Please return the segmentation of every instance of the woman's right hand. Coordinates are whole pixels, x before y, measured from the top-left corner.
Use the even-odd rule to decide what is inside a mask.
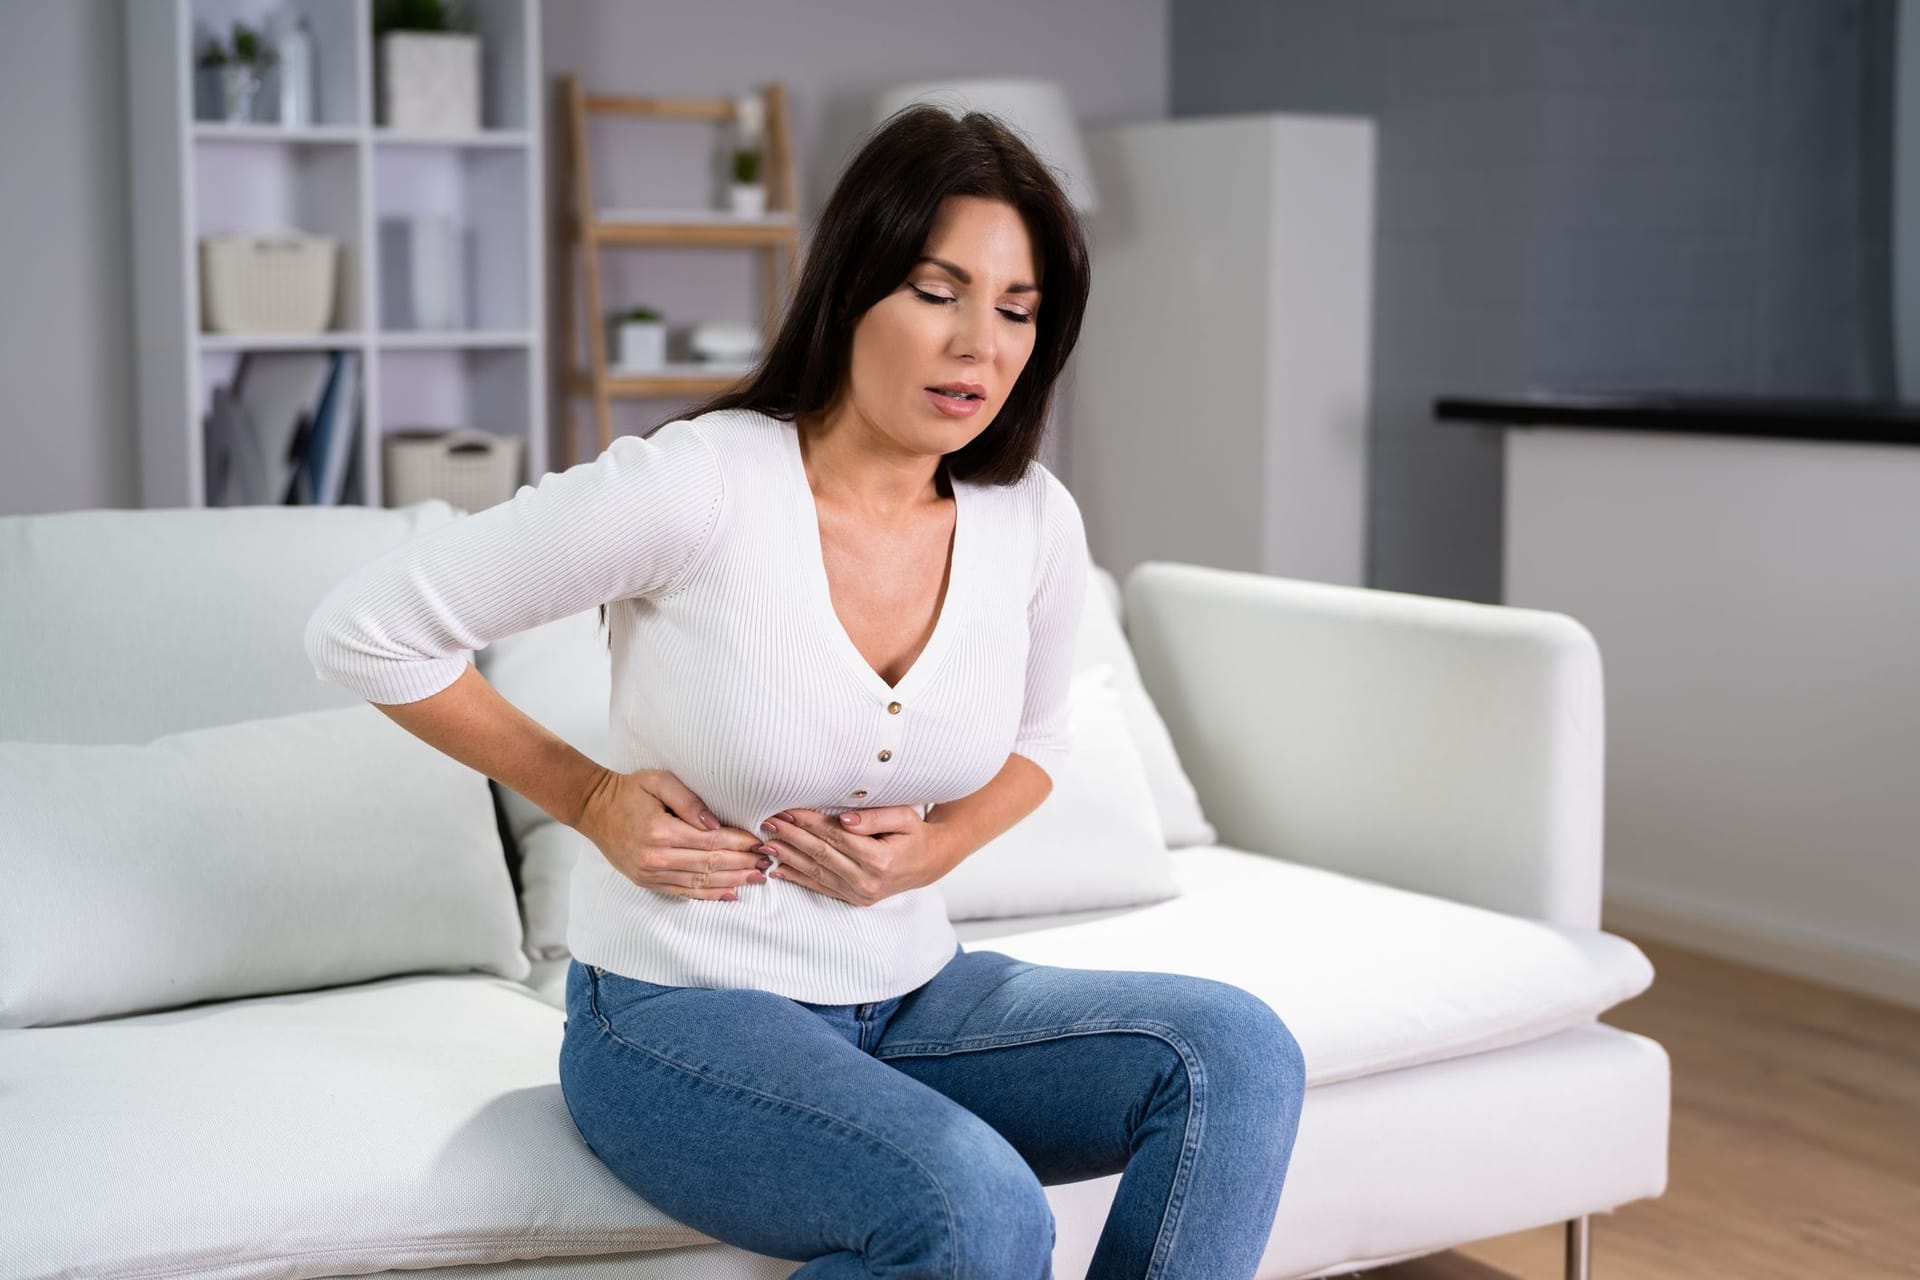
[[[607,770],[591,793],[576,828],[592,840],[610,864],[639,886],[675,895],[708,900],[737,900],[737,885],[766,882],[760,867],[770,860],[752,850],[763,840],[747,831],[723,826],[678,778],[664,770],[643,770],[625,774]]]

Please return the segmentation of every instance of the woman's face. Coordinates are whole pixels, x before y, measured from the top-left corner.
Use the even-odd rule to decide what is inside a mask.
[[[922,255],[898,288],[873,306],[857,323],[852,340],[850,391],[853,409],[874,430],[910,452],[941,455],[961,448],[991,424],[1033,352],[1040,296],[1030,237],[1020,214],[1004,202],[962,195],[944,200]],[[931,389],[961,384],[979,398],[957,399]]]

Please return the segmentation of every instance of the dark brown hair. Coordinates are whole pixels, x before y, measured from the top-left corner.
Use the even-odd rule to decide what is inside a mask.
[[[776,335],[755,369],[725,391],[675,415],[671,422],[725,409],[749,408],[789,422],[832,406],[849,378],[853,329],[868,310],[899,287],[924,251],[939,210],[949,196],[973,196],[1002,201],[1020,213],[1032,242],[1042,302],[1034,311],[1035,339],[1032,354],[991,424],[965,446],[948,455],[936,484],[949,496],[948,479],[1007,485],[1021,480],[1037,457],[1058,377],[1077,341],[1090,286],[1090,264],[1081,223],[1056,178],[1023,139],[995,116],[972,111],[958,117],[938,106],[919,104],[900,109],[870,133],[839,179],[813,229],[797,285],[787,302]]]

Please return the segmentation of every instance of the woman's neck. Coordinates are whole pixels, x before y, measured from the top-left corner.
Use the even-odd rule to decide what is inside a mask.
[[[803,463],[817,504],[823,501],[879,524],[901,523],[930,506],[944,502],[935,479],[943,458],[901,451],[849,409],[837,415],[817,415],[797,423]]]

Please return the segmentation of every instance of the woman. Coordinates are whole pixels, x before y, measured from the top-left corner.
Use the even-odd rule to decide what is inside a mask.
[[[823,210],[795,296],[760,368],[731,392],[389,554],[336,587],[307,628],[315,668],[373,701],[399,724],[583,831],[601,851],[573,871],[561,1087],[580,1137],[615,1174],[658,1209],[722,1242],[805,1264],[807,1280],[874,1275],[1015,1280],[1049,1276],[1054,1224],[1041,1186],[1125,1171],[1089,1275],[1217,1280],[1252,1276],[1269,1234],[1294,1140],[1304,1079],[1298,1045],[1275,1013],[1237,986],[1179,975],[1045,967],[959,946],[934,881],[1042,802],[1069,747],[1067,691],[1089,557],[1075,501],[1036,458],[1054,382],[1075,342],[1089,286],[1083,235],[1058,186],[1024,144],[992,117],[905,109],[867,140]],[[611,634],[615,768],[590,761],[499,698],[459,652],[599,603]]]

